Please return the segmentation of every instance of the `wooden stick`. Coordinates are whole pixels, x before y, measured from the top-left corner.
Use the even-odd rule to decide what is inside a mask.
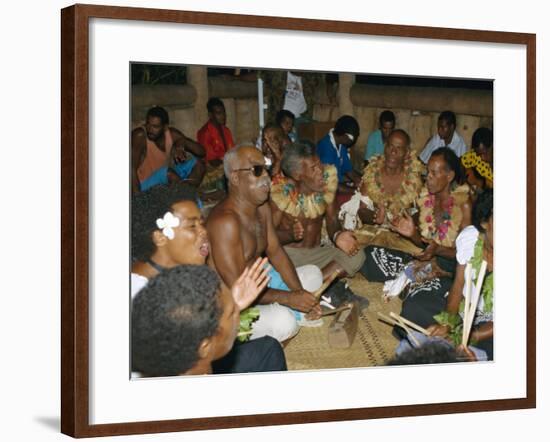
[[[345,310],[351,309],[353,307],[351,304],[347,304],[344,306],[342,306],[333,310],[329,310],[322,313],[321,316],[326,316],[338,313]]]
[[[416,337],[414,335],[410,328],[403,322],[403,318],[400,317],[396,320],[398,321],[400,326],[406,331],[408,335],[411,339],[417,348],[420,347],[420,343]]]
[[[480,267],[479,273],[477,277],[474,295],[472,299],[470,310],[467,317],[465,315],[465,320],[463,325],[465,332],[465,340],[466,344],[467,344],[477,309],[479,299],[483,284],[483,279],[484,279],[487,267],[487,261],[483,260]]]
[[[395,320],[387,316],[380,312],[377,313],[380,318],[392,325],[399,325],[398,321]]]
[[[419,348],[420,344],[416,337],[413,334],[409,327],[401,321],[392,319],[383,314],[379,312],[378,311],[378,315],[385,321],[391,324],[392,325],[396,325],[404,329],[415,345]]]
[[[335,279],[340,275],[340,271],[339,270],[335,270],[321,286],[320,288],[313,293],[316,299],[318,300],[322,294]]]
[[[468,262],[466,266],[464,274],[465,280],[465,295],[464,293],[465,302],[464,307],[463,322],[462,345],[467,346],[466,337],[466,320],[468,317],[470,309],[471,287],[471,264]]]
[[[390,316],[396,320],[400,320],[415,330],[427,336],[430,336],[428,330],[409,320],[393,312],[390,312]]]

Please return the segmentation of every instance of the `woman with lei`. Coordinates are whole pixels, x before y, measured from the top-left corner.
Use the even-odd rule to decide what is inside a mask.
[[[462,184],[462,172],[459,158],[450,148],[444,147],[434,151],[428,163],[428,174],[425,187],[416,201],[418,212],[412,216],[407,211],[392,220],[390,228],[410,240],[418,247],[422,247],[423,251],[414,257],[418,260],[428,262],[437,256],[446,269],[450,267],[445,261],[454,260],[455,250],[454,244],[460,230],[471,223],[471,206],[467,184]],[[382,254],[373,255],[375,266],[369,265],[371,272],[367,271],[367,276],[369,280],[381,282],[394,278],[402,269],[403,265],[412,260],[412,256],[404,253],[400,253],[397,261],[391,257],[391,249],[385,249]],[[380,249],[375,246],[369,246],[366,250]],[[451,270],[454,270],[454,262],[452,262]],[[372,260],[367,259],[367,264]]]
[[[371,159],[363,174],[361,188],[361,195],[371,198],[377,210],[370,210],[366,207],[362,207],[358,213],[362,222],[366,224],[389,224],[392,220],[414,205],[417,197],[423,185],[422,176],[424,165],[416,158],[410,155],[410,137],[406,132],[400,129],[391,131],[385,146],[383,155],[376,156]]]
[[[401,315],[424,327],[433,323],[433,315],[443,309],[446,303],[445,295],[452,283],[452,273],[455,268],[455,241],[460,231],[471,222],[471,207],[468,186],[459,184],[462,178],[460,160],[450,148],[443,147],[434,151],[428,163],[428,174],[425,188],[417,200],[419,211],[413,218],[407,212],[392,221],[391,228],[410,240],[419,247],[424,247],[423,251],[415,256],[400,251],[374,246],[370,246],[365,249],[367,259],[362,271],[369,281],[385,282],[397,277],[403,272],[410,271],[410,278],[413,282],[409,288],[408,295],[404,302]],[[434,302],[437,310],[432,313]]]
[[[473,290],[476,284],[476,279],[483,260],[487,261],[487,272],[484,278],[481,294],[474,318],[473,327],[470,337],[470,344],[485,351],[488,360],[492,360],[493,356],[493,194],[492,189],[487,189],[479,195],[473,210],[473,225],[467,227],[461,232],[456,241],[457,254],[456,252],[457,265],[454,280],[450,290],[445,309],[434,317],[438,324],[429,325],[428,330],[432,336],[439,336],[449,338],[455,346],[461,342],[462,330],[462,318],[464,310],[465,282],[465,268],[467,263],[471,264],[473,268],[471,289]]]

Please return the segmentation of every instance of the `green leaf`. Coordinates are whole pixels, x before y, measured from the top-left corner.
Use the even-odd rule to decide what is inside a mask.
[[[448,336],[456,346],[460,344],[462,340],[462,321],[461,317],[457,314],[452,314],[446,311],[442,311],[442,312],[434,316],[434,320],[441,325],[446,325],[450,328]]]
[[[239,329],[238,333],[237,338],[240,342],[244,342],[248,340],[251,334],[252,323],[258,319],[260,315],[259,309],[255,307],[251,307],[244,310],[240,313],[240,318]]]

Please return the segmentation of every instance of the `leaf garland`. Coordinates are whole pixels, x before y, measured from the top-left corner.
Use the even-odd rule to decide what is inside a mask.
[[[271,195],[271,199],[281,211],[288,214],[293,217],[297,217],[301,215],[309,219],[314,219],[325,214],[327,204],[331,204],[335,197],[336,191],[338,184],[336,168],[332,165],[325,165],[323,172],[324,187],[323,192],[317,192],[310,194],[299,193],[294,182],[283,176],[277,176],[272,180]]]
[[[366,195],[377,205],[385,205],[387,210],[393,217],[401,214],[403,210],[412,207],[422,187],[422,173],[426,167],[417,159],[408,154],[404,161],[404,176],[399,190],[393,194],[389,194],[381,183],[381,176],[385,163],[385,159],[384,155],[378,155],[371,158],[368,165],[364,170],[362,180],[366,187]]]
[[[459,314],[453,314],[446,311],[441,312],[433,317],[439,325],[447,325],[450,329],[448,335],[456,347],[462,340],[462,332],[463,326],[462,319]],[[490,312],[493,308],[493,271],[485,276],[482,288],[482,294],[484,301],[484,312]],[[476,279],[473,286],[475,287],[483,258],[483,249],[484,241],[480,234],[474,247],[474,252],[469,262],[475,270],[476,275]],[[464,313],[465,301],[463,297],[459,307],[459,311]]]
[[[260,310],[256,307],[250,307],[240,312],[239,330],[237,335],[237,339],[241,342],[247,341],[252,333],[252,323],[258,319],[260,315]]]

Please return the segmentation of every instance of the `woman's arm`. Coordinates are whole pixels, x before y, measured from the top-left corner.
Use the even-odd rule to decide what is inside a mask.
[[[462,299],[463,295],[462,291],[464,286],[464,273],[465,265],[457,264],[454,279],[447,300],[446,310],[445,311],[451,315],[457,315],[459,310],[460,303]],[[443,337],[447,336],[451,329],[450,325],[446,324],[433,324],[427,329],[431,336],[439,336]]]

